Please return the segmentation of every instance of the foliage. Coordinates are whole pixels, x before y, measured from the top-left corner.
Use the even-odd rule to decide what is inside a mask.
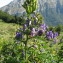
[[[62,36],[61,44],[60,51],[59,49],[58,56],[58,63],[62,63],[63,61],[63,38]]]
[[[17,17],[19,16],[13,16],[7,13],[0,10],[0,19],[1,19],[5,22],[9,23],[13,23],[20,24],[20,25],[24,23],[25,19],[24,20],[23,16]]]
[[[60,35],[61,28],[59,24],[56,28],[56,30]]]
[[[11,22],[15,22],[15,21],[14,17],[10,15],[5,12],[2,12],[0,9],[0,19],[2,19],[4,21],[9,23],[9,22],[13,23]]]

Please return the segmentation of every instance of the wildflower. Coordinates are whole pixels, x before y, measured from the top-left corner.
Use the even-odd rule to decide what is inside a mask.
[[[52,39],[53,37],[53,32],[51,31],[49,31],[49,35]]]
[[[41,29],[43,33],[48,29],[46,28],[48,28],[46,24],[41,24],[39,28]]]
[[[53,38],[53,32],[52,31],[48,31],[46,34],[46,36],[49,40]]]
[[[43,32],[41,31],[43,30],[39,30],[38,33],[39,36],[41,36]]]
[[[31,35],[31,36],[35,36],[36,34],[35,28],[32,28]]]
[[[22,33],[21,32],[17,32],[15,38],[18,39],[22,39]]]
[[[58,33],[56,31],[53,36],[54,38],[58,36]]]
[[[58,35],[58,33],[56,32],[53,33],[52,31],[48,31],[46,34],[46,36],[48,39],[52,39],[57,37]]]

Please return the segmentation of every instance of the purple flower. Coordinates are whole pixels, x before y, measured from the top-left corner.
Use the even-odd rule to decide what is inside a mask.
[[[39,30],[38,33],[39,36],[41,36],[43,32],[41,31],[43,30]]]
[[[14,38],[19,39],[21,38],[22,40],[22,33],[21,32],[17,32],[16,35],[17,36]]]
[[[46,36],[49,36],[49,32],[47,30]]]
[[[43,29],[47,28],[47,25],[46,24],[41,24],[40,27],[45,28]]]
[[[49,31],[46,33],[46,37],[49,38],[53,39],[54,38],[58,36],[58,33],[56,32]]]
[[[50,31],[46,33],[46,37],[49,39],[52,39],[53,37],[53,33],[54,32]]]
[[[50,40],[52,38],[49,36],[47,36],[47,39]]]
[[[52,39],[53,37],[53,32],[51,31],[49,31],[49,35]]]
[[[46,24],[41,24],[40,26],[40,30],[42,30],[43,34],[47,29],[48,28]]]
[[[49,41],[51,38],[48,31],[47,30],[46,36]]]
[[[36,31],[34,27],[33,29],[32,27],[31,36],[35,36],[36,35]]]
[[[53,38],[54,36],[54,38],[58,36],[58,32],[54,32]]]

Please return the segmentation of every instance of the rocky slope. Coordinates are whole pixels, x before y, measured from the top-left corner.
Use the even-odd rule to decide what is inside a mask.
[[[45,18],[45,22],[50,25],[54,25],[63,24],[63,0],[38,0],[38,10],[37,11],[41,13],[44,17]],[[16,15],[14,14],[19,15],[20,15],[25,12],[24,8],[22,7],[22,3],[23,4],[25,0],[14,0],[7,5],[1,8],[1,10],[2,10],[9,13],[10,14]]]
[[[25,13],[24,7],[23,9],[22,5],[24,2],[24,0],[14,0],[7,5],[1,8],[1,10],[2,10],[12,15],[19,15],[23,13],[24,11]]]
[[[38,11],[41,12],[41,15],[42,13],[45,19],[45,22],[50,25],[54,25],[63,24],[63,0],[39,0],[39,7]]]

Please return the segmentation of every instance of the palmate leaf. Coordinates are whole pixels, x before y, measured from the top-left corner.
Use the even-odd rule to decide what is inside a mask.
[[[22,6],[26,9],[27,14],[30,14],[34,12],[37,8],[37,0],[26,0]]]

